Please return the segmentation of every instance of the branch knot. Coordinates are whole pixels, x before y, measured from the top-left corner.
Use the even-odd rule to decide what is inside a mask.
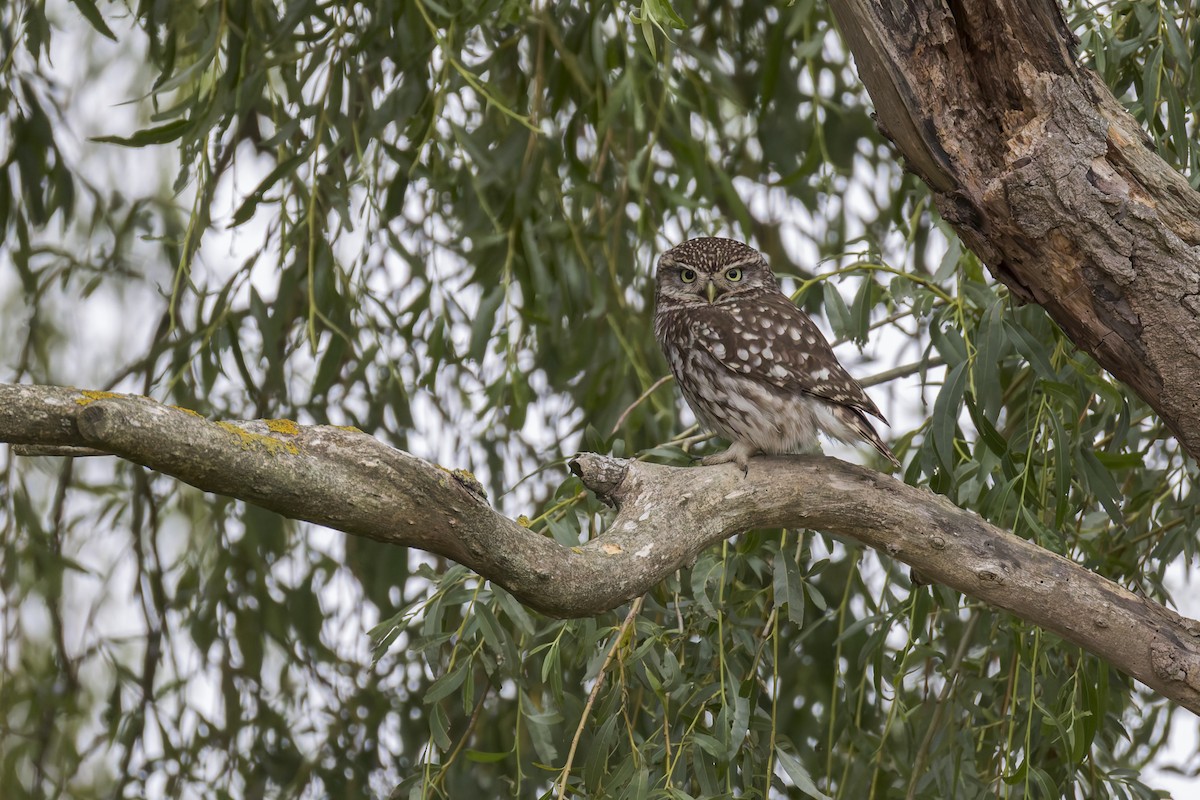
[[[618,506],[624,495],[621,488],[628,473],[628,460],[592,453],[581,453],[568,462],[568,466],[587,488],[593,491],[601,501],[612,507]]]

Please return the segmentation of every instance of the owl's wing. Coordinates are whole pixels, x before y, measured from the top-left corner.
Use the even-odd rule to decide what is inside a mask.
[[[731,371],[772,385],[788,393],[806,393],[843,405],[851,406],[873,415],[886,423],[886,419],[855,379],[842,367],[822,333],[808,317],[783,294],[766,292],[697,310],[691,317],[696,343]]]

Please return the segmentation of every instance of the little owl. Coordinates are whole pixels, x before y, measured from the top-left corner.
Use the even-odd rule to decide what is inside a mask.
[[[887,421],[859,384],[843,369],[818,327],[779,290],[775,275],[759,252],[740,242],[722,238],[695,238],[665,252],[659,260],[656,277],[655,334],[686,401],[702,423],[732,443],[726,451],[701,460],[706,465],[734,462],[746,472],[748,459],[758,453],[773,454],[808,452],[819,449],[817,431],[844,442],[866,440],[898,468],[901,464],[873,428],[867,414]]]

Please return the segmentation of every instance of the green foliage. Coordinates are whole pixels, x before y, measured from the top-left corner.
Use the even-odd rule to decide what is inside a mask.
[[[859,377],[886,358],[871,391],[886,402],[908,483],[927,485],[980,515],[1160,601],[1170,601],[1169,568],[1197,558],[1196,469],[1145,404],[1076,350],[1038,307],[1018,307],[932,213],[926,189],[895,165],[822,3],[584,4],[381,2],[49,3],[0,4],[0,380],[79,383],[147,393],[214,418],[278,417],[349,425],[480,476],[500,507],[568,547],[603,532],[608,512],[563,468],[563,460],[583,448],[683,465],[710,445],[688,425],[650,331],[652,262],[661,250],[693,234],[735,235],[763,249],[799,303],[827,322]],[[129,464],[16,459],[6,452],[0,466],[4,647],[0,661],[0,781],[5,797],[279,796],[570,797],[1153,797],[1139,773],[1162,749],[1171,708],[1089,654],[943,588],[915,588],[894,562],[810,531],[749,531],[710,551],[635,604],[591,620],[549,620],[452,563],[302,526],[231,500],[204,495]],[[1196,27],[1185,6],[1121,2],[1071,9],[1082,52],[1145,125],[1162,154],[1195,181]],[[89,92],[105,97],[98,120],[74,116]],[[93,65],[96,77],[66,81],[72,58]],[[128,87],[97,63],[108,59],[136,75]],[[114,330],[89,329],[98,307]]]
[[[1195,110],[1200,104],[1200,27],[1188,4],[1161,3],[1142,0],[1119,0],[1089,4],[1074,4],[1072,25],[1079,33],[1080,49],[1084,57],[1145,128],[1156,146],[1159,155],[1188,176],[1193,188],[1200,186],[1200,156],[1195,143]]]

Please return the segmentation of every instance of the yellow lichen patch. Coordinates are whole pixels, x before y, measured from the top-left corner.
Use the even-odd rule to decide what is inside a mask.
[[[478,496],[486,498],[487,494],[485,489],[475,476],[470,471],[462,469],[455,469],[449,472],[455,480],[470,491]]]
[[[273,419],[265,421],[269,430],[273,432],[294,436],[300,434],[300,427],[296,422],[286,419]]]
[[[516,521],[521,527],[526,528],[531,528],[532,522],[528,516],[524,515],[519,515]]]
[[[199,413],[191,409],[179,406],[172,405],[171,408],[188,414],[201,419],[205,419],[205,417]]]
[[[355,433],[363,433],[362,430],[354,426],[342,426],[332,426],[340,430]]]
[[[450,472],[455,478],[461,482],[468,483],[474,483],[478,484],[479,482],[472,472],[464,469],[455,469]]]
[[[85,390],[81,390],[82,397],[75,400],[78,405],[85,406],[95,401],[103,399],[118,398],[124,397],[126,395],[105,391]]]
[[[252,449],[256,447],[261,447],[271,453],[287,453],[293,455],[299,454],[299,448],[293,443],[280,440],[271,436],[251,433],[238,426],[228,422],[215,422],[217,426],[236,436],[240,439],[244,449]]]

